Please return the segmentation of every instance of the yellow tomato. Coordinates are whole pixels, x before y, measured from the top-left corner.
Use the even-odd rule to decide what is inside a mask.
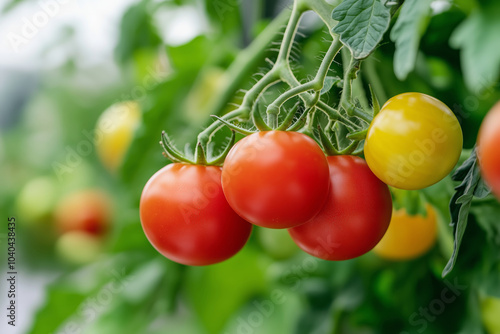
[[[116,171],[121,164],[126,153],[132,141],[134,133],[141,119],[141,112],[138,103],[134,101],[128,101],[115,104],[105,110],[98,120],[95,132],[95,144],[99,157],[106,168],[112,172]]]
[[[404,260],[416,258],[424,254],[435,244],[437,233],[436,213],[431,206],[427,206],[427,216],[425,217],[419,215],[413,216],[408,215],[404,209],[394,211],[392,217],[389,227],[385,235],[374,249],[374,252],[381,257],[392,260]]]
[[[441,180],[451,171],[458,161],[462,149],[463,139],[461,128],[457,119],[451,110],[442,102],[430,96],[419,93],[405,93],[393,97],[382,107],[380,112],[374,119],[369,128],[364,147],[365,157],[370,168],[378,178],[387,184],[397,188],[411,190],[425,188]]]

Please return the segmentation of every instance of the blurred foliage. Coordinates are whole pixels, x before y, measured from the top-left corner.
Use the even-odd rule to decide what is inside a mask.
[[[0,144],[0,211],[18,217],[18,263],[34,273],[50,270],[59,277],[47,287],[46,298],[34,317],[29,333],[211,333],[456,333],[485,333],[482,319],[488,319],[489,334],[500,330],[491,326],[496,298],[500,298],[500,205],[492,196],[471,200],[471,213],[453,271],[443,280],[441,274],[453,250],[451,219],[448,206],[455,184],[450,177],[412,197],[432,204],[439,216],[438,244],[424,257],[406,262],[387,262],[370,253],[358,259],[336,263],[317,260],[301,252],[276,257],[253,235],[245,249],[227,262],[208,267],[186,267],[173,263],[157,254],[145,237],[139,221],[138,206],[142,188],[152,174],[167,163],[158,144],[162,130],[166,130],[179,146],[191,150],[199,131],[210,122],[209,107],[230,78],[225,70],[237,59],[239,54],[284,6],[282,1],[205,0],[150,1],[144,0],[131,4],[121,19],[114,59],[89,69],[66,65],[26,78],[11,97],[24,103],[4,103],[11,108],[2,109]],[[474,146],[479,126],[486,112],[500,97],[498,78],[500,66],[499,6],[496,0],[462,1],[446,4],[442,12],[412,8],[400,12],[407,24],[390,22],[396,29],[385,35],[381,45],[362,67],[357,87],[366,93],[370,84],[382,104],[391,96],[408,91],[419,91],[436,97],[450,106],[461,122],[466,149]],[[71,192],[90,187],[102,188],[113,195],[115,211],[112,230],[106,241],[106,249],[95,263],[84,266],[71,265],[57,258],[50,206]],[[137,99],[143,112],[143,120],[118,175],[110,175],[99,161],[95,149],[85,150],[85,143],[93,144],[94,128],[100,113],[116,101]],[[196,6],[209,23],[209,30],[181,45],[168,45],[163,39],[155,12],[184,6]],[[292,55],[294,72],[302,79],[315,72],[321,55],[328,48],[328,34],[319,23],[308,20],[302,27]],[[255,81],[253,76],[270,68],[264,59],[276,57],[275,45],[269,45],[238,83],[228,102],[239,103],[239,89],[248,89]],[[325,93],[331,105],[338,103],[339,85],[334,82],[343,72],[340,59],[332,66],[329,91]],[[10,14],[19,1],[13,0],[2,8]],[[53,163],[66,165],[66,173],[57,173]],[[221,131],[216,141],[224,140],[229,131]],[[28,89],[31,82],[37,82],[35,89]],[[217,112],[225,113],[231,105]]]

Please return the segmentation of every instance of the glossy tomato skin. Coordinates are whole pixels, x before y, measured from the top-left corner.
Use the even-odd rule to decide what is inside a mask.
[[[364,149],[366,161],[377,177],[387,184],[397,188],[411,190],[425,188],[439,181],[450,173],[460,157],[463,141],[461,128],[457,119],[449,108],[442,102],[430,96],[419,93],[405,93],[393,97],[382,107],[380,112],[371,123],[366,139]]]
[[[316,142],[308,136],[296,132],[268,131],[253,134],[244,138],[233,146],[227,157],[222,170],[222,186],[227,199],[232,208],[243,218],[256,225],[269,228],[288,228],[302,224],[309,220],[317,214],[325,202],[329,189],[329,178],[328,165],[324,154]]]
[[[426,253],[436,243],[437,229],[436,214],[433,208],[428,205],[426,218],[420,215],[412,216],[406,213],[406,210],[402,209],[393,212],[391,222],[387,231],[382,239],[374,249],[374,253],[385,259],[394,260],[407,260],[416,258]]]
[[[500,144],[500,102],[498,102],[490,111],[482,122],[478,138],[478,156],[480,165],[481,173],[487,184],[491,187],[492,191],[499,200],[500,198],[500,156],[499,152]]]
[[[140,215],[143,229],[151,244],[164,256],[178,263],[194,266],[209,265],[223,261],[235,255],[246,243],[252,230],[252,225],[241,218],[230,208],[224,196],[221,186],[221,167],[193,165],[175,163],[166,166],[153,175],[144,188],[140,203]]]
[[[330,170],[330,177],[331,189],[325,205],[318,215],[306,224],[289,229],[290,234],[292,238],[300,248],[311,255],[322,259],[335,261],[351,259],[362,255],[371,250],[380,240],[388,228],[392,212],[392,200],[388,187],[372,173],[363,159],[355,156],[333,156],[328,158]]]

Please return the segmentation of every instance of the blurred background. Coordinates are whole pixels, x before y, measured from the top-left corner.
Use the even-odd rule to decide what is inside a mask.
[[[9,326],[5,317],[7,256],[2,254],[1,333],[173,333],[177,334],[234,333],[500,333],[500,207],[494,199],[474,203],[470,220],[455,269],[444,279],[440,276],[454,248],[448,208],[454,185],[450,178],[416,195],[420,200],[431,204],[437,214],[437,242],[427,253],[415,259],[393,262],[371,252],[358,259],[337,263],[315,260],[297,249],[286,232],[255,229],[249,242],[237,256],[223,263],[207,267],[185,267],[169,261],[155,251],[142,232],[138,209],[140,194],[147,179],[167,163],[157,142],[165,129],[180,147],[194,142],[197,134],[210,122],[210,115],[227,112],[269,67],[264,58],[275,58],[279,45],[268,43],[261,49],[253,47],[251,58],[242,53],[264,29],[275,30],[277,43],[286,22],[279,14],[291,6],[288,0],[44,0],[40,1],[0,0],[0,210],[4,218],[16,217],[17,318],[15,327]],[[408,91],[419,91],[436,97],[450,106],[460,120],[464,134],[464,161],[474,144],[482,118],[500,97],[498,78],[500,67],[500,9],[495,0],[430,0],[428,17],[416,29],[421,40],[414,70],[402,81],[393,74],[394,45],[388,35],[372,57],[363,64],[357,90],[363,92],[371,82],[382,103],[391,96]],[[292,55],[294,71],[301,80],[314,74],[323,54],[329,46],[329,33],[314,14],[304,16]],[[340,88],[333,85],[327,99],[332,105],[337,102]],[[7,228],[1,228],[2,252],[7,253]],[[237,76],[230,65],[237,61],[247,65]],[[340,56],[332,71],[342,72]],[[236,88],[221,97],[222,89],[229,86]]]

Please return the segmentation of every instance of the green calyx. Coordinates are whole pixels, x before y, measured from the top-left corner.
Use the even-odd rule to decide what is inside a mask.
[[[208,159],[206,154],[207,150],[202,143],[198,142],[193,156],[189,157],[185,154],[180,152],[175,146],[170,139],[165,131],[162,131],[161,139],[160,143],[164,150],[163,155],[167,158],[173,162],[178,163],[183,163],[201,165],[221,166],[235,141],[235,132],[231,130],[231,136],[228,143],[220,154],[210,160]]]

